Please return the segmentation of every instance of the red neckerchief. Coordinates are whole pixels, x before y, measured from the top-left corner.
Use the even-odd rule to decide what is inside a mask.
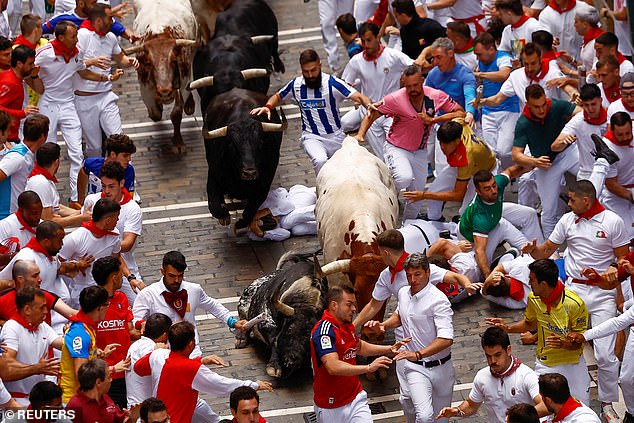
[[[176,292],[164,291],[161,293],[165,300],[168,306],[175,310],[181,318],[183,318],[187,310],[188,293],[186,289],[182,289]]]
[[[267,423],[267,422],[260,414],[259,418],[258,423]],[[237,421],[235,417],[232,420],[233,423],[237,423]]]
[[[620,66],[623,62],[627,60],[626,57],[619,52],[617,50],[617,60]]]
[[[598,118],[590,118],[585,110],[583,112],[583,116],[585,121],[590,124],[595,125],[600,125],[604,124],[607,120],[607,109],[602,107]]]
[[[599,199],[595,199],[595,203],[586,211],[579,215],[575,221],[575,224],[578,224],[582,218],[589,220],[596,215],[604,211],[605,211],[605,209],[603,205],[597,200]]]
[[[30,323],[26,321],[26,320],[22,315],[17,312],[10,319],[14,320],[25,328],[30,332],[36,332],[39,326],[34,326]]]
[[[36,44],[32,43],[21,34],[14,40],[13,45],[24,45],[34,50],[37,48]]]
[[[55,55],[62,56],[65,62],[69,63],[70,59],[79,53],[79,49],[75,46],[72,51],[69,49],[62,43],[57,39],[55,39],[50,42],[54,50]]]
[[[100,36],[103,37],[107,36],[106,35],[106,33],[99,31],[93,26],[91,21],[88,19],[87,19],[83,21],[80,27],[80,28],[84,28],[94,32]]]
[[[543,55],[542,56],[542,60],[545,60],[549,62],[553,60],[555,60],[561,56],[561,52],[552,51],[552,50],[541,54]]]
[[[35,232],[35,227],[30,226],[23,218],[21,215],[19,208],[15,213],[16,217],[18,221],[22,226],[19,230],[26,230],[34,235],[35,235],[36,231]]]
[[[474,48],[473,43],[473,38],[470,38],[464,48],[459,50],[458,49],[454,49],[454,52],[459,54],[467,52],[473,51]]]
[[[380,44],[377,52],[375,56],[372,57],[368,55],[365,49],[363,51],[363,57],[366,61],[373,62],[376,66],[377,64],[377,60],[381,55],[386,47],[384,45]]]
[[[632,148],[633,147],[631,144],[625,145],[619,143],[615,138],[613,133],[611,129],[610,128],[604,135],[604,137],[610,141],[612,143],[620,147],[628,147]]]
[[[605,31],[598,27],[591,27],[586,33],[583,37],[583,45],[585,45],[604,33],[604,32]]]
[[[550,4],[549,2],[549,7],[550,7],[559,13],[562,14],[573,9],[574,8],[576,4],[576,0],[568,0],[566,5],[565,5],[563,9],[558,6],[555,0],[551,0]]]
[[[540,300],[546,305],[547,309],[547,314],[550,314],[550,311],[553,304],[560,299],[564,291],[564,285],[559,279],[556,286],[553,290],[548,298],[544,298],[540,297]]]
[[[44,248],[36,239],[35,237],[32,237],[29,241],[23,248],[29,248],[38,253],[42,254],[47,257],[50,262],[53,262],[54,259]]]
[[[88,316],[81,308],[77,314],[73,315],[68,319],[72,322],[76,322],[83,323],[90,327],[93,331],[97,331],[97,323]]]
[[[540,72],[534,77],[530,77],[527,75],[529,79],[529,85],[535,83],[539,83],[539,81],[543,79],[547,74],[549,70],[550,62],[542,57],[542,64]],[[525,69],[525,73],[526,73],[526,69],[524,68]]]
[[[606,98],[611,104],[621,98],[619,84],[618,82],[615,86],[611,87],[606,87],[602,84],[603,91]]]
[[[523,25],[529,18],[530,17],[525,14],[523,14],[520,18],[515,24],[511,24],[511,28],[516,29]]]
[[[122,194],[123,196],[121,201],[119,201],[120,206],[121,205],[124,205],[131,201],[133,198],[133,197],[126,188],[122,188]],[[104,194],[102,191],[101,198],[104,198]]]
[[[522,363],[519,359],[513,356],[511,356],[511,364],[508,370],[507,369],[504,373],[498,374],[500,373],[496,373],[490,368],[490,372],[493,377],[497,379],[501,379],[500,380],[502,386],[504,383],[504,379],[508,377],[514,373],[519,367]]]
[[[559,422],[566,418],[570,414],[576,409],[582,407],[582,404],[571,396],[570,396],[562,406],[558,413],[554,416],[553,423]]]
[[[29,175],[29,178],[34,177],[32,176],[40,175],[44,176],[47,180],[54,182],[52,183],[57,183],[59,182],[54,175],[53,175],[46,169],[37,164],[35,164],[33,169]]]
[[[447,163],[452,167],[462,167],[468,165],[468,160],[466,147],[461,139],[456,149],[447,157]]]
[[[524,285],[522,282],[515,278],[509,277],[510,285],[510,290],[509,295],[512,299],[516,301],[520,301],[523,300],[524,296]]]
[[[528,119],[543,125],[545,121],[545,116],[544,119],[539,119],[533,116],[529,108],[526,104],[523,111],[523,115]],[[552,103],[551,99],[546,99],[547,107],[546,117],[548,115]]]
[[[83,227],[90,231],[95,237],[100,238],[109,235],[116,236],[120,235],[112,231],[109,231],[98,228],[93,220],[92,220],[82,223],[82,227]]]
[[[390,282],[393,283],[396,275],[398,273],[404,269],[403,264],[405,260],[409,255],[407,252],[403,252],[402,254],[397,261],[396,265],[393,268],[391,267],[388,268],[391,275]]]

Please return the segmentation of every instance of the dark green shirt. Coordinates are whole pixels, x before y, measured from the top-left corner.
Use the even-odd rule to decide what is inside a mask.
[[[462,235],[470,242],[474,242],[474,233],[485,236],[497,226],[502,216],[502,210],[504,191],[510,180],[508,176],[504,174],[494,176],[495,183],[498,187],[498,198],[493,204],[485,203],[477,194],[474,199],[467,207],[460,219],[459,229]]]

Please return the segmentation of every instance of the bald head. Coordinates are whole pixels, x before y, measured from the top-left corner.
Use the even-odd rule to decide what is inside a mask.
[[[16,285],[17,290],[28,287],[39,287],[40,283],[41,283],[40,270],[35,262],[28,260],[18,260],[13,264],[12,275],[13,279]]]

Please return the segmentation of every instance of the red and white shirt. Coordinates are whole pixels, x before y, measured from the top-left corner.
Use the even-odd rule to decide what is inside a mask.
[[[40,67],[40,71],[39,75],[44,85],[45,90],[40,98],[40,102],[52,103],[72,103],[74,99],[73,78],[76,72],[86,69],[80,53],[75,54],[67,63],[63,56],[56,54],[53,43],[48,43],[36,50],[35,65]]]
[[[58,214],[60,209],[60,199],[58,190],[57,190],[55,182],[47,178],[43,175],[39,174],[39,175],[32,176],[27,180],[26,189],[36,192],[41,199],[43,208],[47,208],[51,207],[53,214]]]
[[[555,0],[551,0],[550,4],[542,10],[539,16],[539,21],[554,37],[559,39],[558,50],[567,52],[577,60],[580,55],[580,51],[583,39],[574,29],[574,23],[575,15],[578,9],[577,0],[568,0],[568,4],[565,8],[560,10],[556,5]]]
[[[542,24],[541,25],[537,19],[530,17],[522,17],[518,23],[514,25],[508,25],[504,28],[498,49],[510,53],[519,58],[519,55],[522,49],[528,42],[532,42],[532,34],[536,31],[545,29]]]
[[[132,321],[132,312],[126,295],[119,291],[116,291],[113,296],[109,299],[110,303],[104,319],[97,324],[97,347],[104,350],[107,345],[114,343],[121,344],[105,360],[109,365],[113,366],[126,358],[131,342],[129,330],[129,325]],[[125,376],[124,372],[112,373],[112,379],[119,379]]]
[[[101,56],[110,58],[114,55],[119,55],[122,51],[118,43],[117,36],[110,31],[103,36],[88,27],[92,25],[86,25],[87,19],[78,31],[78,47],[82,53],[82,59],[88,59]],[[92,81],[81,78],[78,74],[74,74],[73,81],[74,88],[80,91],[100,93],[113,90],[111,81]],[[88,69],[94,72],[106,75],[110,74],[112,68],[104,69],[91,65]]]
[[[526,104],[525,90],[529,85],[538,84],[543,87],[547,98],[553,98],[557,99],[561,98],[560,91],[555,85],[551,88],[547,87],[547,82],[554,79],[559,78],[564,76],[555,61],[549,61],[547,67],[544,66],[536,79],[532,79],[527,76],[524,68],[522,67],[511,72],[508,78],[502,85],[500,91],[504,96],[509,97],[517,96],[520,102],[520,110],[522,110]]]
[[[23,248],[35,234],[35,227],[30,226],[24,222],[20,222],[16,213],[13,213],[0,221],[0,241],[13,237],[18,238],[20,247]]]
[[[605,133],[609,119],[606,118],[604,122],[599,124],[592,124],[585,119],[584,113],[577,113],[568,121],[562,130],[560,134],[574,135],[577,139],[576,143],[579,153],[579,171],[578,175],[583,179],[589,179],[595,160],[592,154],[595,150],[594,143],[591,138],[592,133],[601,136]]]
[[[634,109],[628,109],[623,103],[623,99],[620,99],[616,101],[610,104],[610,105],[607,112],[608,116],[608,121],[611,119],[612,115],[613,115],[618,112],[624,112],[628,113],[633,121],[634,121]]]

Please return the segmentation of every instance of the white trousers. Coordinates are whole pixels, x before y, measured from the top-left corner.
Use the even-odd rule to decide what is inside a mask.
[[[370,423],[373,421],[368,403],[367,393],[362,390],[355,398],[352,402],[341,407],[328,409],[326,408],[321,408],[314,404],[314,410],[316,414],[318,423]]]
[[[629,334],[621,365],[620,378],[621,388],[626,406],[627,410],[630,414],[634,414],[634,327],[630,327]]]
[[[519,113],[502,111],[488,113],[482,116],[482,137],[492,149],[500,163],[500,169],[504,170],[513,164],[511,154],[513,144],[515,125],[519,117]]]
[[[358,25],[366,21],[371,18],[374,14],[380,2],[379,0],[357,0],[355,3],[354,17]]]
[[[370,145],[371,149],[376,156],[382,160],[384,157],[384,145],[386,142],[386,136],[392,124],[393,120],[391,117],[381,116],[370,126],[365,135],[365,140]],[[357,130],[359,127],[361,122],[367,113],[367,111],[363,106],[348,112],[341,119],[341,124],[343,132],[349,132]]]
[[[458,169],[455,167],[447,166],[438,172],[428,191],[431,192],[444,192],[452,190],[454,188],[456,181]],[[428,218],[431,220],[436,220],[441,219],[444,202],[435,200],[427,200],[427,208]],[[470,179],[467,184],[467,189],[458,213],[461,215],[469,204],[473,199],[475,195],[475,189],[472,179]]]
[[[580,168],[577,174],[577,180],[588,180],[592,183],[595,188],[597,198],[601,198],[601,195],[603,191],[605,179],[606,179],[608,170],[609,170],[610,166],[606,159],[600,158],[595,161],[591,172],[584,171]]]
[[[605,190],[602,198],[602,202],[605,207],[619,215],[623,219],[627,233],[629,234],[629,239],[634,239],[634,229],[632,226],[634,219],[634,204],[630,201],[612,194]]]
[[[22,15],[22,0],[8,0],[7,13],[11,31],[14,37],[21,33],[20,28],[20,23]],[[29,0],[30,9],[32,13],[42,18],[43,23],[46,21],[45,0]]]
[[[537,190],[542,206],[542,212],[541,219],[543,231],[546,238],[548,238],[564,211],[564,205],[559,196],[565,172],[570,172],[576,175],[579,167],[578,150],[574,144],[555,157],[551,167],[548,169],[535,169],[535,181],[537,185]]]
[[[328,64],[333,72],[340,69],[340,65],[338,50],[337,30],[335,24],[336,20],[340,15],[353,12],[354,0],[319,0],[318,5],[318,9],[322,36],[324,47],[328,57]]]
[[[400,400],[407,423],[423,423],[446,422],[448,419],[434,420],[443,407],[450,406],[453,393],[453,388],[455,377],[452,359],[438,366],[430,368],[408,361],[404,360],[403,372],[397,372],[402,393]]]
[[[304,131],[301,137],[301,145],[309,157],[313,166],[316,176],[323,165],[335,152],[341,148],[342,142],[346,135],[341,131],[336,132],[327,136],[320,136]]]
[[[196,406],[194,413],[192,417],[192,423],[220,423],[220,418],[202,398],[198,398]]]
[[[385,148],[385,155],[384,160],[390,171],[394,180],[397,190],[405,189],[410,191],[415,190],[423,191],[425,187],[427,175],[427,149],[422,149],[411,151],[395,146],[387,141],[384,146]],[[403,220],[412,219],[416,218],[422,205],[421,201],[410,204],[406,204],[403,213]]]
[[[617,402],[619,399],[617,382],[619,374],[619,362],[615,355],[614,351],[616,335],[614,334],[593,341],[593,348],[598,367],[598,400],[604,402]],[[569,277],[565,285],[579,295],[586,305],[589,315],[589,326],[596,326],[609,319],[616,316],[616,290],[606,290],[602,289],[597,286],[590,286],[571,282]]]
[[[538,207],[539,197],[537,191],[537,187],[535,181],[535,169],[523,174],[519,177],[518,186],[518,203],[522,205],[534,208]]]
[[[59,103],[47,102],[41,97],[38,105],[40,112],[48,117],[50,121],[49,131],[48,135],[47,142],[57,142],[57,130],[59,126],[65,141],[70,161],[70,169],[69,173],[70,181],[70,197],[71,201],[77,201],[78,197],[77,190],[77,177],[82,165],[84,156],[82,150],[82,135],[81,124],[75,106],[75,102]]]
[[[538,375],[549,373],[558,373],[566,377],[569,387],[571,395],[582,402],[586,405],[590,404],[590,378],[584,357],[581,354],[580,359],[578,364],[572,364],[551,366],[547,366],[537,359],[536,358],[534,371]]]
[[[123,130],[121,121],[120,112],[117,104],[118,96],[112,91],[97,94],[90,96],[75,96],[75,105],[80,119],[82,132],[86,142],[86,157],[92,157],[101,156],[102,148],[102,139],[101,128],[107,136],[114,134],[122,134]]]

